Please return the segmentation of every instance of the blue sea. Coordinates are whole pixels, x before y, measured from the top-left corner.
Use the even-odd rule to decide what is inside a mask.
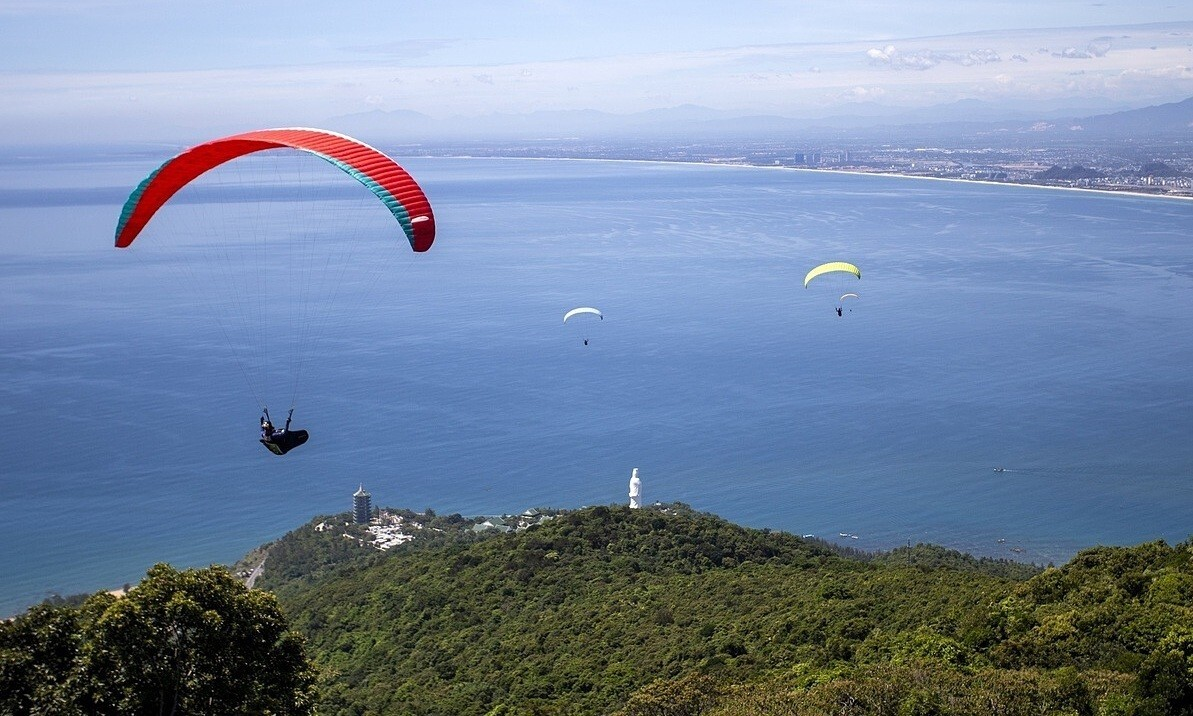
[[[433,249],[416,256],[402,245],[392,269],[369,279],[373,297],[319,303],[325,334],[303,370],[295,425],[312,433],[308,444],[279,459],[257,443],[257,419],[263,401],[278,419],[292,396],[256,386],[245,368],[286,376],[287,351],[235,359],[240,339],[206,317],[205,286],[175,280],[184,248],[132,255],[112,248],[112,232],[129,190],[168,156],[88,155],[85,160],[8,157],[0,164],[0,615],[50,596],[106,589],[137,581],[153,563],[229,563],[317,515],[346,511],[361,483],[380,505],[471,515],[625,502],[631,469],[639,467],[645,502],[683,502],[745,525],[814,535],[864,550],[930,542],[978,554],[1060,564],[1083,548],[1164,540],[1177,543],[1193,534],[1193,201],[823,172],[663,163],[436,158],[399,159],[427,190],[439,233]],[[358,263],[389,267],[392,227],[365,222]],[[248,302],[284,334],[289,311],[285,289]],[[857,264],[862,279],[840,274],[802,285],[812,265],[842,259]],[[335,242],[340,195],[314,193]],[[597,306],[605,320],[562,324],[570,307]],[[218,192],[190,203],[225,204]],[[343,285],[358,284],[356,273],[335,274]]]

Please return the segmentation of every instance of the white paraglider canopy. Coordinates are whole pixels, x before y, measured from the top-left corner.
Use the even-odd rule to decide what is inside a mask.
[[[563,321],[565,323],[574,316],[582,314],[594,314],[603,321],[603,314],[598,309],[590,307],[578,307],[568,311],[564,314]]]

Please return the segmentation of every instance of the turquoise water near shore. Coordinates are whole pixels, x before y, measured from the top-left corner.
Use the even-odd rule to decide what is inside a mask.
[[[1193,201],[755,168],[620,162],[451,159],[404,159],[435,205],[440,235],[433,250],[401,265],[377,302],[331,319],[338,326],[295,414],[312,433],[311,443],[279,460],[256,444],[257,407],[215,326],[205,321],[158,257],[135,261],[110,247],[113,226],[129,189],[157,162],[113,158],[91,163],[0,166],[0,613],[10,613],[48,595],[120,586],[159,560],[182,566],[230,561],[318,514],[344,511],[362,481],[378,504],[475,514],[625,502],[630,469],[640,467],[645,501],[682,501],[742,524],[816,535],[868,550],[926,540],[983,555],[1060,563],[1088,545],[1185,540],[1193,531],[1193,237]],[[817,262],[842,259],[861,265],[860,297],[840,319],[833,310],[838,295],[802,286],[803,273]],[[565,309],[595,304],[607,315],[587,348],[560,324]]]

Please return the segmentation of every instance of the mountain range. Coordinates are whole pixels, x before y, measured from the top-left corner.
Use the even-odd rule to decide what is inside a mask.
[[[614,114],[592,110],[543,111],[441,119],[408,110],[374,111],[327,118],[325,126],[355,136],[367,136],[381,142],[419,143],[441,141],[601,141],[622,140],[777,141],[922,139],[926,141],[981,139],[996,142],[1020,143],[1030,136],[1031,141],[1181,140],[1193,137],[1193,97],[1182,101],[1139,108],[1122,108],[1109,101],[1101,103],[1102,112],[1090,105],[1074,106],[1038,105],[1010,107],[976,99],[917,109],[894,109],[871,103],[855,104],[851,113],[813,119],[803,119],[771,115],[749,115],[690,104],[629,114]]]

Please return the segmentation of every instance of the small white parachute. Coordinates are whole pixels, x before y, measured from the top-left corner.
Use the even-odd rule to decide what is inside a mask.
[[[592,314],[603,320],[603,314],[598,309],[590,307],[578,307],[568,311],[564,314],[563,321],[566,324],[570,318],[577,315],[584,314]]]
[[[598,309],[591,307],[578,307],[568,311],[564,314],[563,321],[565,325],[572,318],[576,316],[591,315],[596,316],[599,320],[603,321],[603,315]],[[583,331],[583,342],[585,346],[589,345],[589,341],[588,332],[592,326],[591,319],[582,319],[572,324],[580,327],[567,329],[569,331]]]

